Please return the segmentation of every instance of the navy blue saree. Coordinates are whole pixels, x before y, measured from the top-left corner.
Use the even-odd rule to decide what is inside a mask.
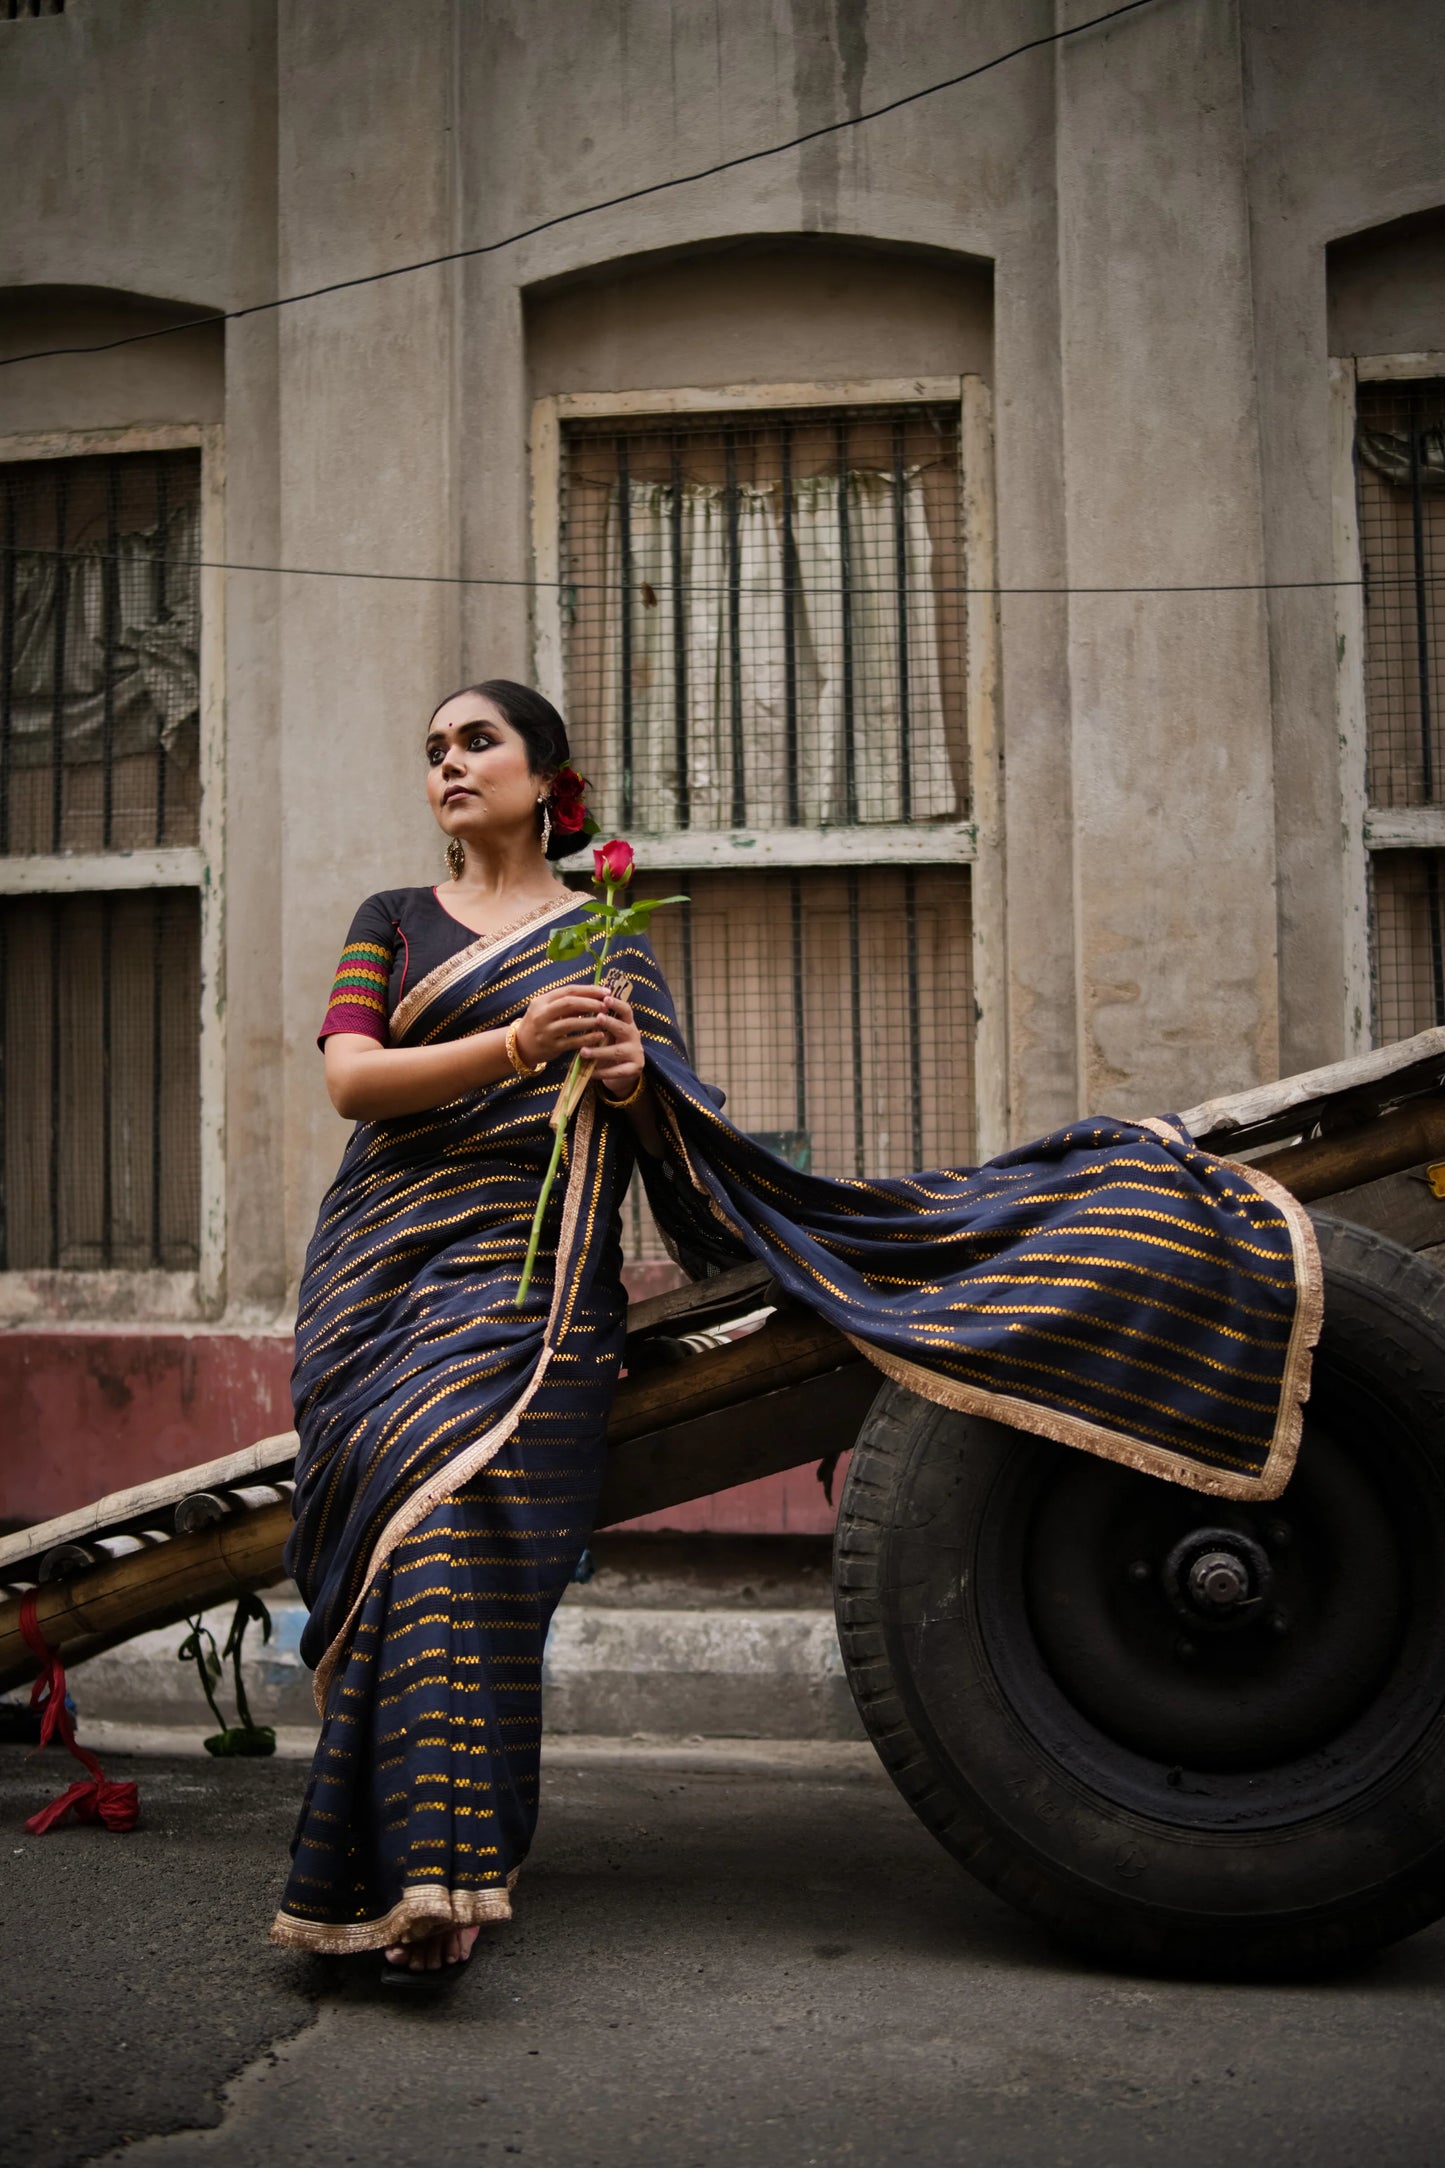
[[[289,1565],[311,1610],[302,1653],[313,1666],[323,1726],[273,1940],[320,1951],[361,1950],[511,1914],[509,1894],[535,1828],[545,1631],[592,1528],[624,1332],[619,1208],[636,1160],[630,1124],[588,1091],[574,1119],[526,1305],[513,1300],[549,1150],[560,1072],[488,1086],[424,1115],[358,1125],[323,1204],[302,1279],[294,1387],[300,1447]],[[843,1182],[797,1171],[736,1130],[692,1071],[653,950],[633,937],[609,958],[629,980],[668,1150],[640,1168],[660,1224],[680,1246],[709,1256],[764,1259],[784,1289],[840,1327],[882,1371],[925,1395],[1227,1499],[1278,1496],[1293,1464],[1321,1303],[1319,1262],[1306,1213],[1268,1178],[1198,1151],[1176,1120],[1087,1119],[975,1169]],[[466,946],[405,994],[389,1018],[392,1044],[423,1045],[509,1024],[544,987],[582,975],[547,958],[548,935],[583,906],[567,895],[522,931]]]

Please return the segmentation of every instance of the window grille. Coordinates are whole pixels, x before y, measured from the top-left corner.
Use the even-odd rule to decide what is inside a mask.
[[[641,894],[688,893],[690,904],[659,913],[652,930],[698,1073],[725,1088],[730,1118],[796,1166],[863,1178],[970,1161],[975,1147],[969,867],[883,862],[876,831],[965,821],[969,790],[965,704],[966,606],[958,479],[959,413],[955,403],[577,420],[563,428],[561,565],[567,712],[572,744],[604,829],[639,839]],[[672,870],[702,838],[743,833],[769,837],[768,870]],[[635,1187],[625,1235],[630,1258],[660,1258],[661,1240]],[[646,872],[648,838],[667,842],[667,871]]]
[[[615,421],[577,422],[566,429],[563,552],[569,724],[579,765],[597,780],[603,824],[641,834],[964,819],[968,792],[963,673],[965,618],[959,532],[957,408],[926,406],[677,417],[621,426]]]
[[[43,16],[61,15],[64,11],[65,0],[0,0],[0,20],[38,19]]]
[[[1445,380],[1392,380],[1360,383],[1357,393],[1356,458],[1361,563],[1364,591],[1367,796],[1371,811],[1425,809],[1445,803],[1445,735],[1441,702],[1445,690]],[[1377,846],[1371,850],[1371,923],[1376,1038],[1386,1043],[1445,1021],[1445,955],[1442,951],[1442,852]]]
[[[199,453],[181,452],[0,464],[0,854],[91,852],[194,844],[198,835],[199,585]]]
[[[189,449],[0,463],[0,1013],[0,1270],[197,1269],[200,1249],[200,898],[196,881],[200,806],[200,453]],[[117,853],[147,853],[157,887],[115,889]],[[46,861],[65,860],[62,894]]]
[[[1370,803],[1383,807],[1422,805],[1445,800],[1445,666],[1445,381],[1367,383],[1359,387],[1357,434],[1362,568],[1365,582]]]
[[[199,898],[194,890],[154,890],[0,898],[0,1119],[0,1269],[196,1268],[199,1256]]]

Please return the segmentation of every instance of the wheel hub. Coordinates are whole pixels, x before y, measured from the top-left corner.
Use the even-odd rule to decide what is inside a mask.
[[[1355,1460],[1324,1433],[1315,1433],[1293,1482],[1289,1520],[1245,1506],[1214,1508],[1207,1522],[1189,1494],[1074,1455],[1058,1463],[1033,1512],[1021,1559],[1029,1617],[1044,1661],[1069,1700],[1107,1735],[1153,1761],[1198,1770],[1255,1770],[1316,1749],[1340,1732],[1372,1694],[1395,1645],[1400,1619],[1400,1560],[1388,1517]]]
[[[1263,1545],[1241,1530],[1210,1526],[1191,1530],[1172,1546],[1162,1566],[1163,1587],[1173,1610],[1192,1626],[1215,1631],[1235,1631],[1261,1622],[1262,1611],[1274,1589],[1274,1574],[1270,1558]]]

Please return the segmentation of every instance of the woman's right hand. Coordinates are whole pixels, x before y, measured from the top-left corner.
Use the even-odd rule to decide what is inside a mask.
[[[571,1059],[596,1031],[598,1019],[608,997],[605,987],[584,984],[549,988],[534,998],[529,1004],[517,1028],[516,1043],[519,1054],[530,1068],[561,1058]]]

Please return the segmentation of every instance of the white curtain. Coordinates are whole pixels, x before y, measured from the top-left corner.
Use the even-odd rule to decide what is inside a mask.
[[[679,740],[685,761],[687,826],[701,829],[735,826],[734,746],[742,740],[743,825],[769,829],[789,824],[783,503],[780,483],[734,491],[739,632],[736,690],[731,657],[729,491],[717,485],[660,483],[633,482],[611,489],[605,524],[604,575],[608,600],[604,638],[606,822],[622,821],[623,486],[631,554],[631,667],[632,823],[640,832],[667,833],[680,827]],[[804,825],[947,818],[958,810],[943,721],[931,544],[920,471],[905,474],[901,495],[905,611],[898,606],[899,502],[892,476],[864,471],[794,484],[791,509],[795,591],[793,639],[799,822]],[[681,625],[674,607],[673,562],[677,543],[681,562]],[[900,650],[900,622],[906,623],[906,705]],[[679,696],[678,650],[686,688]]]
[[[184,726],[197,714],[199,695],[199,513],[186,506],[159,528],[121,536],[116,547],[116,640],[110,668],[111,756],[120,758],[164,745],[168,753],[184,756],[190,745]],[[17,766],[40,766],[51,761],[55,712],[56,638],[61,564],[56,555],[22,550],[16,553],[11,702],[11,757]],[[103,758],[106,702],[106,583],[110,551],[96,542],[66,555],[63,683],[60,703],[62,756],[66,766]],[[157,609],[157,560],[163,549],[166,562],[165,603]]]

